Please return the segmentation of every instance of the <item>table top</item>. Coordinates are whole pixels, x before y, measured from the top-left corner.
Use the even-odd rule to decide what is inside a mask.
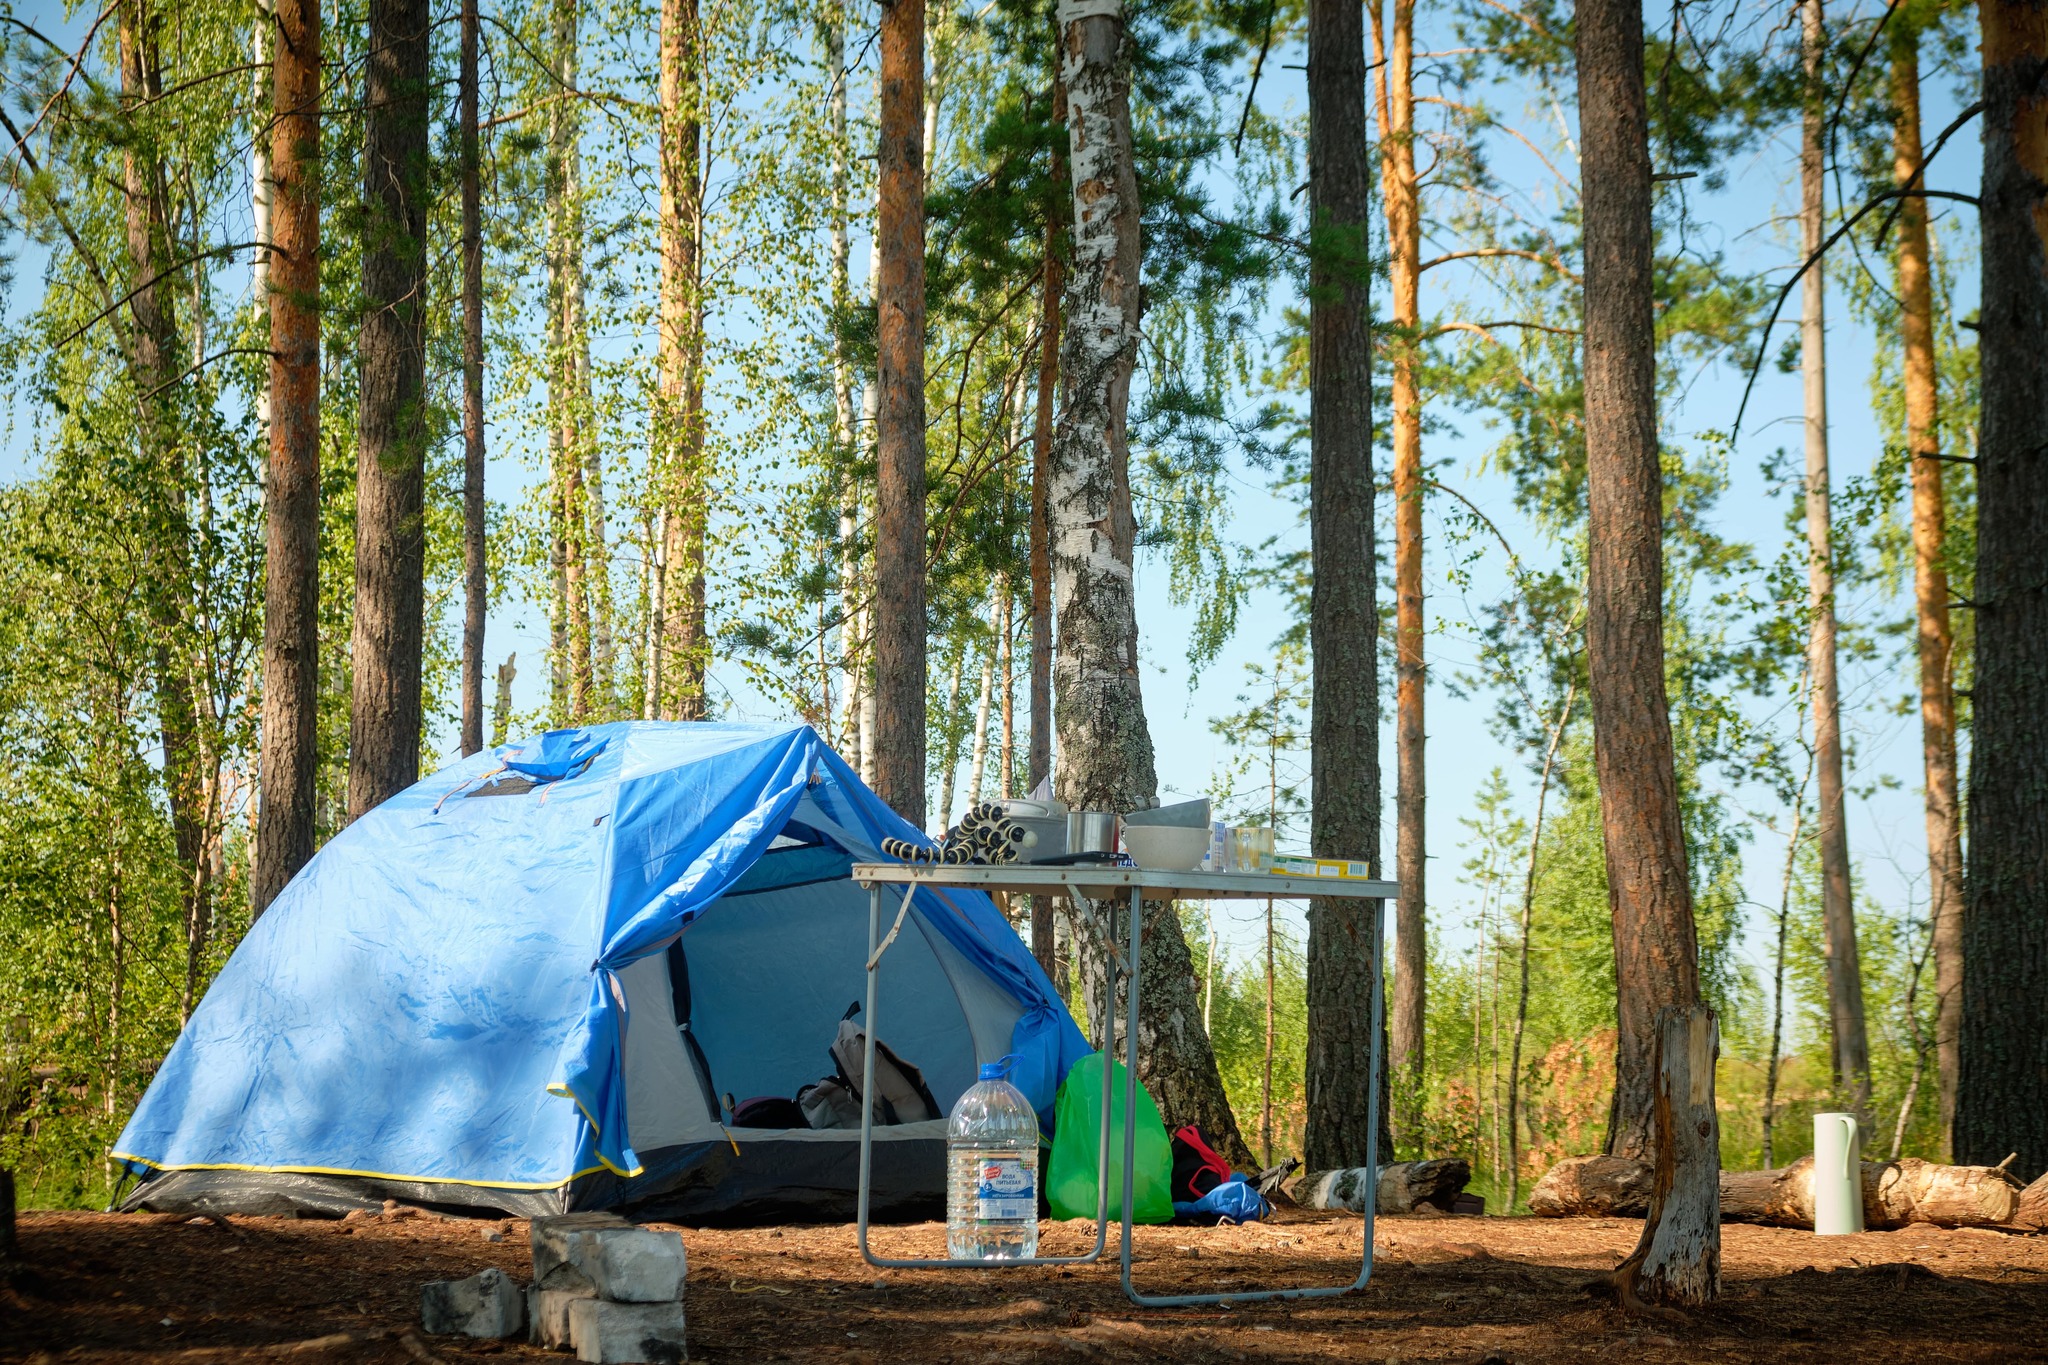
[[[1056,894],[1077,890],[1095,900],[1126,896],[1136,886],[1147,900],[1190,899],[1298,899],[1312,897],[1399,900],[1399,885],[1394,881],[1254,873],[1210,873],[1195,871],[1157,871],[1115,866],[979,865],[855,863],[850,874],[860,885],[899,884],[965,887],[1028,894]]]

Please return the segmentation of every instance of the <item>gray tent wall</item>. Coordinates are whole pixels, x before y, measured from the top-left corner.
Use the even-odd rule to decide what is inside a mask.
[[[689,974],[690,1028],[702,1050],[712,1083],[708,1093],[677,1021],[668,952],[645,957],[618,974],[628,1007],[624,1065],[631,1141],[643,1162],[640,1176],[590,1173],[562,1187],[535,1190],[277,1172],[187,1171],[158,1175],[133,1193],[126,1206],[166,1211],[339,1215],[389,1198],[451,1211],[531,1217],[570,1209],[617,1208],[641,1217],[701,1222],[850,1221],[858,1168],[858,1130],[729,1128],[721,1111],[721,1097],[786,1096],[832,1072],[829,1046],[849,1003],[864,999],[869,896],[846,875],[852,858],[836,849],[778,839],[777,846],[679,937]],[[943,1110],[974,1082],[978,1064],[1004,1056],[1023,1007],[932,928],[926,915],[951,912],[945,895],[922,889],[882,965],[878,1036],[922,1073]],[[944,1123],[939,1121],[876,1128],[873,1209],[877,1219],[934,1217],[943,1212]],[[901,900],[885,890],[884,919],[893,919]]]

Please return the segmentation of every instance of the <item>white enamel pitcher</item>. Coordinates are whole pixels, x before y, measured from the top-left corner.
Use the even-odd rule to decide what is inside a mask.
[[[1814,1114],[1813,1198],[1815,1234],[1825,1236],[1861,1233],[1865,1230],[1861,1180],[1860,1130],[1856,1117],[1850,1113],[1835,1112]]]

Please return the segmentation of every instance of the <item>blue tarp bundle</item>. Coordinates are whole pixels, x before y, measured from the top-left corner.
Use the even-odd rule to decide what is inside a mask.
[[[629,1141],[622,1063],[624,995],[613,973],[664,947],[751,868],[779,833],[820,840],[873,860],[884,836],[922,842],[807,726],[624,722],[564,731],[478,754],[423,781],[355,822],[324,847],[254,925],[202,1002],[122,1134],[113,1154],[133,1169],[298,1172],[542,1190],[602,1169],[632,1177],[642,1166]],[[1049,1124],[1059,1080],[1089,1048],[1034,960],[985,895],[954,892],[932,926],[1024,1007],[1010,1046],[1020,1059],[1012,1078]],[[520,793],[512,799],[478,795],[499,788]]]

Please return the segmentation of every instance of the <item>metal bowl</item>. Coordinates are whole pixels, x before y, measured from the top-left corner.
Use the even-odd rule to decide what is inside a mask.
[[[1126,825],[1123,831],[1123,846],[1141,869],[1163,871],[1189,871],[1199,866],[1210,846],[1210,831],[1205,827]]]

